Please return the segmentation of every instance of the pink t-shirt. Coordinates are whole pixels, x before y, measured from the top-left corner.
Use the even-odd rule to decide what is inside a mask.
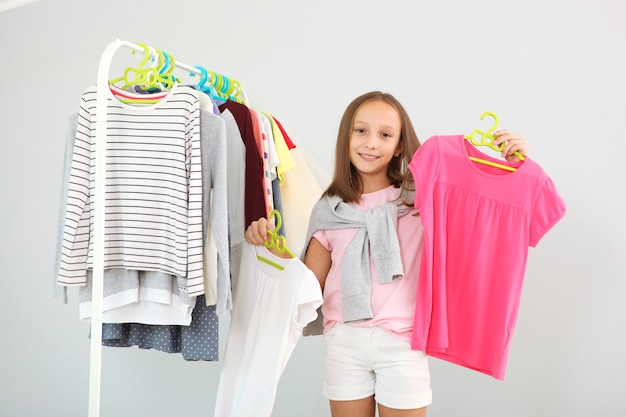
[[[412,330],[422,243],[422,227],[419,217],[414,209],[407,214],[398,218],[397,230],[403,265],[404,276],[389,283],[379,284],[374,266],[371,262],[372,284],[371,304],[374,316],[370,319],[357,322],[350,322],[350,325],[365,327],[378,326],[410,343]],[[338,321],[342,322],[341,264],[346,250],[359,229],[353,228],[348,229],[320,230],[313,235],[325,247],[331,251],[332,263],[324,288],[324,301],[322,307],[325,333]],[[376,192],[363,194],[359,204],[351,204],[355,209],[367,210],[394,201],[398,196],[399,190],[391,186]]]
[[[529,246],[535,246],[544,235],[565,213],[565,206],[552,181],[537,163],[530,159],[510,165],[518,168],[512,172],[470,161],[469,155],[503,164],[507,162],[483,154],[461,135],[449,136],[433,136],[418,149],[409,166],[415,180],[416,192],[415,207],[419,210],[424,228],[424,245],[415,313],[412,349],[426,351],[429,355],[485,373],[497,379],[504,379],[509,347],[517,317]]]

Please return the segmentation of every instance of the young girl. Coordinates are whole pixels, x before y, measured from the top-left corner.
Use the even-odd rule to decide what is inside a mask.
[[[319,280],[324,296],[322,311],[326,348],[324,394],[329,399],[332,417],[374,417],[377,406],[380,417],[425,417],[427,407],[431,402],[430,376],[426,354],[410,347],[420,262],[420,257],[423,233],[421,222],[412,200],[413,182],[407,167],[420,144],[409,117],[402,105],[390,94],[374,91],[358,97],[349,104],[341,120],[337,140],[333,181],[313,208],[302,258]],[[514,151],[527,155],[527,145],[524,138],[504,130],[494,132],[496,144],[507,142],[502,154],[509,161],[517,160]],[[263,243],[271,226],[267,219],[262,218],[252,223],[246,231],[246,242],[256,245]]]

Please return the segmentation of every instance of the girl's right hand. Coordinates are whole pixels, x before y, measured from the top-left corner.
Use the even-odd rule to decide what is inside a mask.
[[[245,234],[245,238],[248,243],[252,245],[261,245],[269,238],[267,233],[269,230],[273,230],[273,225],[267,219],[262,217],[257,220],[252,222],[246,230]]]

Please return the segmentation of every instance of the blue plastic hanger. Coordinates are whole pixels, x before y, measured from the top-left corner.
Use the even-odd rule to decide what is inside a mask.
[[[223,102],[224,100],[217,92],[216,90],[210,82],[207,84],[209,80],[209,71],[205,68],[198,65],[194,67],[201,72],[201,80],[197,83],[196,88],[208,95],[212,99],[216,101]],[[190,72],[189,75],[193,76],[197,75],[193,72]]]

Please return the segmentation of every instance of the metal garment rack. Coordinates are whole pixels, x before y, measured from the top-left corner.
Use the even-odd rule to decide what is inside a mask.
[[[89,406],[88,417],[99,417],[100,411],[102,343],[104,248],[106,177],[107,121],[108,104],[109,72],[113,56],[119,48],[125,47],[140,53],[146,52],[143,47],[130,42],[117,39],[105,48],[99,64],[97,80],[97,89],[95,149],[94,197],[93,220],[93,276],[90,354],[89,389]],[[198,75],[203,75],[197,68],[176,61],[176,67]]]

